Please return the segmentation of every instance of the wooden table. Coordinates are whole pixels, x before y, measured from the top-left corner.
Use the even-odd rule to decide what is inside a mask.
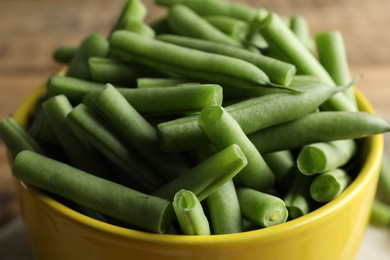
[[[93,31],[107,35],[123,4],[123,0],[77,0],[58,1],[52,0],[1,0],[0,5],[0,119],[12,113],[34,88],[43,82],[53,73],[62,67],[51,59],[51,53],[60,44],[77,45],[82,38]],[[358,88],[363,92],[374,106],[378,114],[390,121],[389,84],[390,86],[390,23],[390,0],[325,0],[321,1],[297,0],[285,1],[281,0],[265,1],[246,0],[242,2],[255,6],[267,5],[271,10],[287,16],[299,13],[308,19],[313,35],[318,32],[329,30],[339,30],[343,33],[352,73],[363,77],[358,84]],[[370,227],[358,259],[367,259],[367,255],[372,255],[373,259],[379,260],[381,256],[390,255],[390,237],[389,230],[380,230]],[[0,226],[9,223],[10,216],[18,214],[18,208],[13,196],[14,192],[6,159],[4,145],[0,142],[0,192],[12,195],[6,200],[12,208],[9,216],[5,216],[0,207]],[[165,10],[155,6],[152,0],[144,0],[149,9],[147,21],[151,21],[164,14]]]

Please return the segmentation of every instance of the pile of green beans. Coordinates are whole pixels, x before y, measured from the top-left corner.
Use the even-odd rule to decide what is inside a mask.
[[[24,182],[58,196],[74,209],[103,221],[148,232],[190,235],[211,235],[235,233],[277,225],[306,214],[339,196],[355,178],[361,166],[355,163],[366,137],[390,131],[390,125],[377,115],[359,111],[353,90],[355,82],[350,75],[345,49],[340,32],[324,32],[313,37],[309,33],[309,23],[301,16],[284,17],[264,8],[259,9],[225,0],[156,0],[156,4],[167,8],[167,15],[149,25],[145,23],[148,10],[141,0],[125,0],[125,4],[107,37],[94,32],[81,40],[79,46],[60,46],[53,54],[54,60],[67,65],[65,72],[50,76],[46,85],[46,93],[37,101],[25,128],[11,116],[0,121],[0,136],[6,145],[13,163],[13,175]],[[390,223],[390,211],[385,204],[374,203],[373,222],[383,226]],[[381,176],[385,193],[390,194],[389,166],[384,163]]]

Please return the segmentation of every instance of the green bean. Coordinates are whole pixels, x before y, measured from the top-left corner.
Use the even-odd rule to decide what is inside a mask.
[[[261,153],[266,153],[283,150],[288,150],[298,148],[304,145],[313,143],[334,141],[339,140],[360,138],[372,135],[383,133],[390,131],[390,127],[386,121],[376,115],[365,112],[355,112],[329,111],[327,112],[311,113],[296,120],[282,124],[276,125],[249,135],[250,139]]]
[[[171,202],[157,197],[145,194],[118,184],[95,176],[68,165],[40,155],[30,151],[22,151],[16,158],[13,164],[13,175],[17,178],[25,182],[45,190],[69,199],[86,207],[137,226],[139,228],[158,233],[164,233],[171,224],[174,218],[174,214]]]
[[[336,169],[321,174],[316,177],[312,182],[310,186],[310,194],[312,198],[316,201],[321,202],[327,202],[332,200],[341,194],[349,184],[351,182],[351,178],[345,170],[341,169]]]
[[[264,72],[252,64],[239,59],[187,48],[140,36],[136,34],[126,31],[116,31],[110,39],[111,50],[119,59],[132,60],[151,67],[169,72],[178,74],[184,77],[212,82],[219,84],[225,87],[257,89],[257,91],[264,90],[266,94],[271,91],[280,92],[284,91],[289,92],[293,91],[287,87],[271,85],[267,76]]]
[[[36,112],[28,126],[27,131],[31,136],[32,137],[39,142],[40,142],[55,146],[60,146],[60,144],[58,138],[54,132],[54,130],[49,123],[47,119],[47,117],[41,106],[40,105],[40,109]]]
[[[149,76],[158,75],[158,72],[152,70],[146,67],[138,65],[126,63],[116,60],[108,58],[102,57],[91,57],[89,60],[89,68],[92,80],[95,82],[117,84],[123,86],[135,86],[136,80],[140,77],[145,77]]]
[[[298,39],[277,14],[271,12],[266,19],[258,21],[260,24],[262,34],[269,44],[276,48],[282,55],[287,57],[288,61],[295,65],[299,73],[315,76],[320,78],[330,86],[335,86],[334,81],[325,69],[316,58]],[[329,99],[326,103],[332,110],[343,111],[357,111],[356,105],[352,102],[343,93],[338,93],[338,94]]]
[[[42,105],[47,117],[49,123],[52,127],[62,147],[69,158],[73,166],[77,167],[80,169],[103,178],[110,179],[109,172],[100,154],[96,151],[94,147],[87,142],[80,136],[71,129],[66,120],[66,116],[71,112],[73,108],[68,99],[63,95],[58,95],[44,102]]]
[[[189,170],[187,173],[176,178],[165,184],[152,194],[169,200],[172,200],[176,192],[177,192],[181,189],[185,189],[194,193],[198,198],[201,201],[205,199],[211,194],[228,181],[230,180],[247,165],[247,160],[239,145],[234,144],[216,153]],[[210,174],[211,171],[214,174]]]
[[[299,154],[297,159],[297,163],[299,170],[303,173],[307,175],[317,174],[336,169],[340,167],[345,165],[355,154],[357,150],[355,140],[340,140],[327,143],[316,143],[308,145],[302,148]]]
[[[244,21],[234,18],[227,16],[220,16],[215,15],[211,16],[203,16],[204,19],[212,25],[233,39],[234,39],[241,42],[245,41],[249,33],[249,24]]]
[[[383,227],[390,227],[390,206],[376,199],[375,199],[372,206],[370,217],[370,223],[376,226]]]
[[[137,112],[134,108],[113,85],[107,84],[102,91],[95,96],[93,103],[93,109],[107,121],[118,133],[124,137],[125,141],[131,145],[168,180],[186,173],[189,169],[189,163],[178,153],[166,153],[159,148],[158,145],[156,130],[144,117]]]
[[[208,220],[204,212],[201,204],[195,194],[190,191],[182,189],[175,194],[172,204],[178,221],[183,234],[188,235],[210,235],[210,228]]]
[[[378,193],[381,197],[385,203],[390,204],[390,164],[389,155],[386,151],[383,156],[380,171],[378,183],[378,190],[377,188]]]
[[[263,157],[265,161],[275,175],[276,179],[276,182],[280,183],[284,181],[292,172],[292,171],[295,167],[295,160],[293,155],[291,151],[287,150],[282,150],[284,151],[280,151],[271,153],[263,154]]]
[[[156,0],[156,3],[160,5],[171,6],[177,4],[181,4],[185,5],[189,7],[193,10],[200,15],[221,15],[230,16],[239,19],[247,21],[252,21],[256,15],[258,11],[257,9],[240,3],[236,3],[228,1],[222,0]]]
[[[91,76],[89,72],[89,67],[88,62],[89,58],[93,56],[98,57],[104,57],[108,54],[109,50],[109,44],[107,40],[97,33],[92,33],[82,41],[81,45],[78,48],[69,64],[66,72],[66,76],[89,80]]]
[[[346,84],[351,81],[351,78],[347,56],[343,38],[341,32],[337,31],[330,31],[326,32],[318,33],[315,37],[316,48],[320,62],[324,67],[337,85],[341,85]],[[351,100],[356,104],[356,101],[354,93],[353,88],[350,89],[345,92]]]
[[[175,35],[170,35],[158,35],[156,38],[161,41],[207,52],[214,53],[244,60],[256,66],[266,73],[271,82],[285,86],[289,85],[296,71],[296,69],[294,65],[281,61],[259,54],[255,54],[247,50],[237,48],[233,46],[227,46],[219,43],[198,39]]]
[[[250,99],[231,105],[227,106],[226,109],[239,124],[242,129],[247,135],[273,125],[282,123],[296,119],[313,111],[337,91],[341,91],[343,88],[335,88],[320,84],[315,83],[306,86],[302,85],[293,87],[302,93],[297,94],[277,93]],[[182,151],[192,149],[201,144],[206,143],[206,138],[196,124],[197,116],[189,116],[177,119],[161,123],[157,127],[157,131],[161,148],[166,151]]]
[[[187,83],[188,81],[184,79],[176,78],[148,78],[142,77],[137,79],[137,87],[140,88],[146,88],[163,87],[178,86],[176,85]]]
[[[72,129],[81,135],[107,158],[121,169],[126,176],[132,183],[132,187],[139,187],[147,192],[151,192],[155,190],[163,184],[163,182],[156,170],[151,167],[135,150],[125,144],[122,138],[114,134],[100,118],[90,109],[83,104],[79,104],[67,115],[67,120]]]
[[[310,34],[310,30],[309,25],[307,21],[303,16],[299,15],[293,15],[290,20],[290,28],[292,31],[296,36],[308,50],[313,51],[313,40]],[[340,83],[336,82],[336,84],[343,85],[347,84],[350,82],[346,82]]]
[[[77,47],[71,46],[58,46],[53,53],[53,59],[58,62],[61,63],[68,63],[70,62],[77,51]]]
[[[156,34],[154,30],[148,25],[146,24],[142,21],[132,19],[132,20],[127,21],[123,29],[126,30],[139,34],[146,37],[154,38]]]
[[[313,200],[310,195],[310,186],[313,179],[312,177],[301,174],[299,171],[294,171],[294,178],[289,190],[283,197],[287,209],[289,213],[289,219],[295,219],[306,214],[312,210]]]
[[[142,1],[138,0],[125,0],[125,2],[122,8],[118,18],[115,24],[112,29],[110,34],[112,34],[114,31],[124,29],[128,22],[134,20],[138,21],[142,21],[146,18],[147,12],[147,11],[146,7]]]
[[[198,120],[198,124],[202,131],[214,146],[219,150],[224,149],[230,145],[234,144],[238,144],[244,153],[248,161],[247,166],[239,172],[238,177],[240,181],[244,186],[253,188],[259,190],[268,190],[274,183],[275,177],[261,155],[244,133],[240,126],[226,110],[220,106],[211,106],[203,109],[200,114]]]
[[[208,211],[209,211],[210,217],[211,226],[214,234],[223,234],[238,233],[243,231],[243,222],[241,214],[240,207],[238,200],[236,191],[233,180],[230,180],[223,185],[210,195],[206,199]]]
[[[244,218],[255,224],[259,225],[262,227],[267,227],[275,225],[282,223],[286,221],[288,216],[288,212],[286,208],[285,203],[278,197],[249,188],[241,188],[237,189],[237,194],[239,202],[241,207],[241,211]]]
[[[186,6],[181,4],[175,4],[169,8],[168,17],[168,22],[172,30],[177,34],[186,36],[194,38],[198,38],[213,41],[222,43],[227,45],[238,46],[242,46],[240,42],[228,36],[208,22],[203,18]]]
[[[44,149],[41,146],[12,116],[8,116],[0,121],[0,136],[2,140],[6,146],[12,157],[15,157],[19,153],[24,150],[28,150],[33,151],[39,153],[43,153]]]

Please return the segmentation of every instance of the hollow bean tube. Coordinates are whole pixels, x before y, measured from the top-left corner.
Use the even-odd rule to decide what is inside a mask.
[[[68,99],[63,95],[58,95],[49,99],[42,104],[43,110],[45,111],[49,123],[52,127],[62,147],[72,163],[73,166],[80,168],[80,169],[103,178],[110,179],[109,171],[104,162],[101,156],[94,147],[71,129],[66,120],[67,115],[71,112],[73,108]]]
[[[248,165],[238,173],[238,177],[242,185],[259,190],[267,190],[274,184],[275,176],[265,162],[262,156],[243,131],[239,125],[229,113],[225,109],[220,106],[211,106],[203,109],[200,114],[198,120],[199,127],[214,146],[219,150],[224,149],[230,145],[234,144],[238,144],[244,153],[248,161]]]
[[[242,46],[240,42],[230,37],[215,27],[202,17],[197,14],[187,6],[180,4],[175,4],[169,8],[168,16],[167,17],[170,28],[177,34],[186,36],[194,38],[198,38],[213,41],[222,43],[228,45],[238,46]]]
[[[210,221],[213,233],[214,234],[223,234],[238,233],[243,231],[243,222],[241,214],[240,207],[238,200],[235,186],[233,180],[229,180],[214,192],[208,196],[206,200],[207,206],[210,216]]]
[[[66,74],[68,76],[89,80],[91,76],[89,72],[88,62],[89,58],[93,56],[98,57],[104,57],[108,54],[109,50],[109,44],[107,40],[97,33],[93,33],[84,39],[78,48],[68,66]]]
[[[284,86],[288,86],[296,72],[295,66],[291,64],[260,54],[254,54],[253,52],[243,49],[237,48],[233,46],[228,46],[218,43],[199,39],[195,39],[177,35],[163,34],[156,37],[158,40],[186,47],[203,51],[237,58],[248,62],[256,66],[266,73],[271,82]]]
[[[128,146],[126,146],[124,140],[117,135],[115,135],[109,127],[90,109],[83,104],[79,104],[67,115],[67,120],[72,129],[82,136],[119,168],[123,170],[125,175],[130,179],[133,186],[139,187],[147,192],[151,192],[155,190],[163,184],[163,181],[156,170],[151,167],[135,150]]]
[[[249,138],[261,153],[266,153],[283,150],[295,149],[307,144],[322,142],[326,142],[339,140],[360,138],[372,135],[384,133],[390,131],[390,127],[388,123],[377,115],[371,114],[364,112],[356,112],[328,111],[308,114],[296,120],[278,125],[272,126],[249,135]]]
[[[161,173],[164,178],[171,179],[185,173],[190,169],[189,164],[180,153],[167,153],[161,150],[158,145],[157,136],[155,128],[141,115],[132,106],[115,87],[108,83],[95,97],[93,101],[93,109],[107,121],[112,127],[114,129],[148,161]],[[152,89],[144,89],[147,90],[154,90]]]
[[[342,191],[346,188],[351,181],[351,177],[349,176],[347,172],[341,169],[337,169],[330,171],[326,172],[319,175],[313,180],[310,186],[310,194],[312,198],[316,201],[321,202],[326,202],[330,201],[340,195]]]
[[[307,175],[317,174],[321,173],[338,168],[345,165],[355,154],[356,150],[356,143],[352,140],[339,140],[335,141],[326,143],[316,143],[308,145],[302,148],[299,154],[297,159],[297,163],[299,170],[303,173]]]
[[[181,229],[184,235],[210,235],[210,228],[208,220],[204,212],[201,204],[195,194],[190,191],[182,189],[175,194],[172,204],[178,221]]]
[[[265,73],[257,67],[245,61],[239,59],[183,47],[176,45],[140,36],[134,33],[126,31],[117,31],[110,37],[111,50],[118,59],[132,60],[157,69],[165,70],[168,72],[177,73],[185,77],[207,81],[210,81],[223,86],[227,85],[233,88],[247,88],[252,89],[254,88],[278,91],[292,91],[286,87],[278,87],[270,85],[269,79]]]
[[[334,88],[318,83],[315,83],[304,86],[299,84],[294,89],[302,92],[297,94],[277,93],[263,96],[250,99],[230,105],[225,108],[238,123],[242,129],[246,134],[250,134],[270,126],[282,123],[296,119],[313,111],[337,91],[341,91],[342,88]],[[157,124],[157,131],[161,148],[166,151],[182,151],[191,149],[201,144],[206,142],[206,139],[196,122],[198,116],[188,116]]]
[[[277,14],[270,12],[267,18],[263,20],[260,20],[262,34],[269,44],[276,48],[286,56],[288,57],[288,61],[295,65],[299,73],[315,76],[320,78],[330,86],[335,86],[334,81],[325,69],[316,58],[297,38],[294,34]],[[343,93],[339,93],[331,98],[326,102],[333,110],[342,111],[357,111],[356,105],[347,97]]]
[[[228,181],[230,180],[247,165],[247,160],[239,145],[234,144],[218,152],[190,169],[190,171],[176,178],[165,184],[152,194],[169,200],[172,200],[176,192],[177,192],[181,189],[185,189],[194,193],[198,198],[201,201],[205,199],[211,194]]]
[[[17,178],[25,182],[40,188],[71,200],[84,206],[134,225],[139,228],[158,233],[164,233],[171,224],[174,218],[174,215],[171,202],[154,196],[148,195],[107,180],[100,178],[58,161],[51,159],[30,151],[22,151],[16,158],[13,164],[13,175]]]
[[[275,225],[282,223],[286,221],[288,217],[288,213],[287,209],[283,200],[275,196],[255,190],[254,189],[241,187],[237,189],[237,193],[238,199],[240,204],[243,217],[253,223],[262,227],[267,227]]]
[[[39,153],[43,153],[44,149],[41,146],[12,116],[8,116],[0,121],[0,137],[6,146],[12,157],[16,156],[20,152],[24,150],[28,150],[33,151]]]

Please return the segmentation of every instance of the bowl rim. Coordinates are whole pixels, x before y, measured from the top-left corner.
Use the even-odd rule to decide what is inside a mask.
[[[15,182],[18,188],[30,193],[38,202],[51,209],[55,214],[72,222],[75,224],[87,227],[92,230],[110,234],[124,239],[128,239],[157,244],[176,244],[192,246],[210,246],[210,243],[223,246],[229,243],[230,247],[234,245],[230,242],[234,242],[246,243],[255,239],[267,238],[268,239],[287,232],[291,232],[304,225],[319,221],[325,216],[344,206],[371,181],[372,175],[375,175],[375,168],[379,167],[383,154],[384,142],[382,133],[364,138],[367,151],[369,151],[360,171],[356,177],[343,193],[336,198],[329,202],[301,217],[270,227],[233,234],[227,234],[204,236],[181,235],[169,234],[158,234],[145,231],[140,231],[114,225],[97,220],[84,215],[68,207],[57,201],[41,190],[33,186],[23,182],[15,178]],[[27,124],[28,111],[31,111],[37,99],[45,93],[45,85],[42,85],[30,94],[21,104],[14,114],[15,119],[24,126]],[[358,107],[363,110],[370,113],[375,113],[374,109],[363,94],[356,87],[354,91],[357,98]]]

